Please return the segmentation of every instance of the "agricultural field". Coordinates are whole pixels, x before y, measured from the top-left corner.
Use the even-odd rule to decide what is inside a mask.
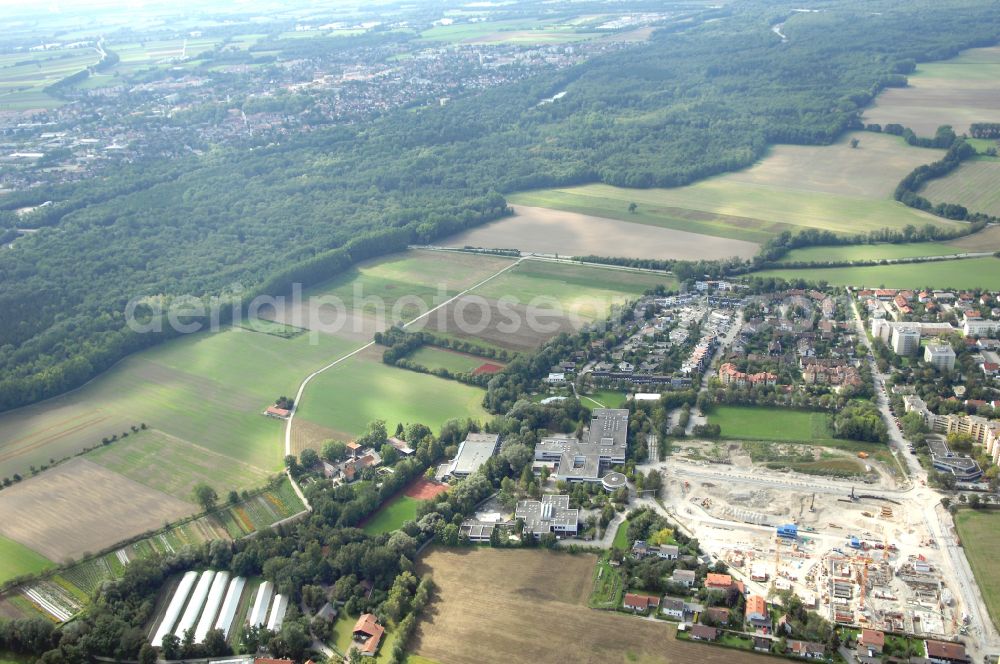
[[[373,536],[394,531],[401,527],[405,522],[416,519],[417,511],[421,501],[405,495],[401,495],[384,505],[361,526],[364,532]]]
[[[398,323],[408,321],[513,263],[512,259],[468,253],[448,253],[415,250],[401,253],[363,263],[307,291],[301,302],[279,303],[266,317],[313,331],[321,331],[357,342],[369,342],[373,334]]]
[[[258,487],[266,483],[269,474],[258,468],[156,430],[145,430],[100,448],[86,455],[87,459],[130,479],[177,498],[194,503],[193,490],[198,483],[205,483],[213,487],[219,496],[224,496],[231,490],[239,491]]]
[[[568,332],[588,323],[606,318],[612,306],[634,298],[659,284],[674,286],[676,282],[668,275],[532,260],[526,260],[416,325],[435,333],[462,339],[484,342],[492,346],[512,351],[531,351],[559,332]]]
[[[977,157],[969,161],[964,162],[954,171],[942,178],[930,180],[921,190],[920,194],[935,203],[942,202],[961,204],[973,212],[980,212],[996,216],[1000,216],[1000,175],[1000,158],[992,157]]]
[[[782,278],[788,280],[802,279],[813,282],[824,281],[832,285],[845,286],[849,285],[894,288],[916,288],[926,286],[957,289],[992,288],[1000,281],[1000,259],[992,257],[984,257],[919,263],[855,267],[795,269],[773,269],[752,273],[756,276]]]
[[[916,166],[938,159],[941,151],[910,147],[896,137],[857,132],[830,146],[774,146],[761,162],[743,171],[721,175],[688,186],[665,189],[629,189],[600,184],[517,193],[508,197],[511,203],[566,211],[670,229],[760,243],[785,230],[796,232],[802,228],[818,228],[848,235],[886,227],[902,229],[906,224],[951,227],[957,223],[909,208],[892,200],[892,192],[900,180]],[[851,138],[859,139],[859,148],[850,148]],[[637,204],[633,212],[628,211],[631,203]]]
[[[471,373],[484,364],[497,364],[496,360],[433,346],[423,346],[407,357],[408,360],[432,370],[439,369],[445,369],[452,373]]]
[[[86,552],[98,551],[113,543],[130,538],[192,512],[190,504],[123,477],[87,460],[78,458],[60,465],[54,469],[4,490],[0,499],[0,535],[14,540],[56,562],[79,557]]]
[[[833,433],[830,427],[829,414],[821,412],[812,412],[778,408],[733,406],[721,405],[712,410],[708,417],[710,424],[718,424],[722,431],[722,437],[745,440],[796,441],[833,441]]]
[[[1000,226],[990,226],[980,232],[953,240],[947,243],[948,245],[956,248],[962,251],[969,251],[973,252],[982,251],[1000,251]]]
[[[939,125],[951,124],[958,133],[967,133],[970,123],[996,121],[996,110],[1000,105],[1000,89],[995,84],[1000,78],[1000,46],[967,50],[954,59],[937,62],[920,63],[914,73],[908,76],[908,86],[904,88],[889,88],[879,95],[873,106],[865,112],[863,119],[865,123],[898,123],[910,128],[922,136],[932,136]]]
[[[355,347],[351,342],[328,335],[302,335],[289,340],[238,328],[222,332],[187,335],[133,355],[78,390],[38,404],[0,415],[0,475],[28,474],[29,466],[40,466],[100,444],[103,437],[118,435],[141,423],[167,434],[262,470],[273,471],[281,468],[283,452],[279,443],[283,424],[260,413],[281,394],[293,396],[303,376]]]
[[[435,430],[449,419],[469,417],[485,421],[487,414],[481,405],[484,393],[482,389],[427,374],[422,374],[382,364],[380,348],[372,347],[317,376],[303,395],[293,426],[293,454],[307,447],[318,449],[323,441],[331,438],[349,440],[365,432],[370,421],[384,419],[392,430],[397,423],[422,422]]]
[[[51,108],[62,104],[62,102],[46,94],[42,89],[99,62],[100,58],[95,49],[89,48],[63,49],[26,53],[7,54],[0,57],[0,111]]]
[[[675,625],[660,621],[650,621],[618,613],[587,608],[598,557],[590,554],[573,555],[539,550],[505,550],[482,548],[451,550],[433,548],[417,566],[420,573],[432,572],[437,590],[425,617],[421,618],[411,650],[419,656],[445,664],[508,662],[511,652],[530,653],[538,661],[617,662],[733,664],[768,661],[758,656],[675,640]]]
[[[577,26],[571,23],[562,23],[546,22],[540,19],[530,18],[524,19],[493,21],[485,21],[474,23],[456,23],[449,25],[439,25],[420,33],[420,39],[427,41],[437,41],[458,44],[512,43],[525,44],[554,44],[585,40],[600,36],[598,33],[578,31]]]
[[[1000,561],[995,554],[1000,543],[1000,512],[982,510],[961,509],[955,516],[955,526],[984,601],[995,625],[1000,626]]]
[[[522,251],[567,256],[608,255],[608,237],[615,237],[614,256],[648,259],[696,259],[717,260],[736,256],[749,259],[760,249],[756,243],[631,222],[626,220],[547,208],[516,205],[512,216],[490,222],[446,239],[443,244],[456,247],[516,248]]]
[[[842,246],[816,246],[791,250],[779,261],[783,263],[842,261],[872,261],[886,259],[898,259],[918,257],[952,255],[966,251],[946,243],[928,242],[919,243],[846,245]]]
[[[53,566],[51,561],[32,550],[13,540],[0,536],[0,585],[13,578],[24,575],[40,572]]]

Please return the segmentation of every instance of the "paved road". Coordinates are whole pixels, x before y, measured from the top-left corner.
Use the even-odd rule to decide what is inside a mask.
[[[920,465],[915,455],[906,453],[908,446],[891,411],[885,385],[887,376],[879,373],[871,345],[855,301],[848,290],[847,295],[851,302],[858,334],[869,351],[869,363],[876,386],[876,403],[888,427],[891,447],[898,458],[907,466],[912,482],[912,488],[907,499],[918,506],[927,530],[946,554],[944,558],[945,576],[957,583],[962,605],[969,617],[968,634],[965,641],[968,652],[974,662],[982,661],[983,655],[1000,653],[1000,637],[992,623],[964,552],[953,537],[954,527],[951,516],[940,504],[942,494],[927,486],[927,473]]]

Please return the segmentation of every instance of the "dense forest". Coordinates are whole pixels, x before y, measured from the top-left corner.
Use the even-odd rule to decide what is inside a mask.
[[[531,188],[599,181],[637,187],[678,185],[753,163],[771,142],[827,144],[849,127],[860,128],[859,112],[883,87],[903,85],[915,61],[948,58],[963,48],[994,43],[1000,35],[1000,19],[991,0],[961,0],[951,3],[846,0],[825,3],[819,13],[794,13],[795,2],[747,1],[711,11],[713,19],[658,30],[646,44],[566,70],[455,100],[446,105],[392,112],[369,124],[327,129],[244,150],[215,150],[171,162],[139,163],[114,175],[68,185],[11,194],[0,203],[0,226],[9,227],[15,208],[54,201],[17,222],[42,229],[0,256],[0,410],[16,407],[75,387],[127,354],[167,336],[128,332],[122,314],[129,299],[147,295],[168,301],[181,295],[247,297],[260,293],[280,293],[296,280],[308,285],[329,277],[357,260],[446,235],[507,213],[503,193]],[[783,19],[787,43],[771,32],[770,24]],[[558,102],[539,106],[539,101],[564,90]]]

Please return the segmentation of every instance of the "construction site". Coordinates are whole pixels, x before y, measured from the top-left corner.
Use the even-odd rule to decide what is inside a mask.
[[[806,605],[837,624],[938,637],[950,637],[965,633],[967,618],[959,605],[957,589],[948,587],[941,567],[947,557],[930,533],[929,514],[906,496],[909,490],[884,481],[875,486],[793,473],[699,462],[687,463],[678,459],[665,469],[665,505],[672,516],[698,539],[703,549],[727,563],[752,592],[774,597],[780,591],[793,591]]]

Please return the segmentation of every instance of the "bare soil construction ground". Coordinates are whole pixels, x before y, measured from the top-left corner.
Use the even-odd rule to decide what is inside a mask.
[[[0,508],[0,533],[56,561],[79,557],[86,552],[95,552],[111,544],[159,527],[165,522],[189,514],[192,510],[190,504],[140,484],[84,459],[77,458],[60,465],[54,469],[4,490]]]
[[[476,549],[454,550],[432,549],[419,565],[419,573],[432,572],[437,591],[420,622],[412,650],[420,656],[443,664],[486,663],[505,664],[513,659],[597,663],[654,662],[675,664],[716,663],[738,664],[776,660],[722,648],[676,641],[674,624],[586,608],[586,602],[592,588],[596,556],[587,554],[573,555],[537,550]]]
[[[750,258],[758,251],[758,245],[747,241],[716,237],[674,229],[651,227],[622,220],[539,207],[514,205],[514,216],[498,220],[448,238],[441,244],[457,247],[470,246],[492,248],[516,248],[522,251],[570,256],[607,255],[647,259],[700,259],[715,260],[737,256],[743,258]],[[614,251],[609,251],[609,238],[614,238]]]
[[[967,132],[971,123],[997,121],[1000,102],[1000,46],[971,49],[952,59],[943,62],[921,63],[914,74],[908,76],[909,84],[906,88],[891,88],[880,94],[872,107],[865,112],[863,119],[864,123],[898,123],[910,128],[922,136],[932,136],[939,125],[950,124],[959,133]]]

